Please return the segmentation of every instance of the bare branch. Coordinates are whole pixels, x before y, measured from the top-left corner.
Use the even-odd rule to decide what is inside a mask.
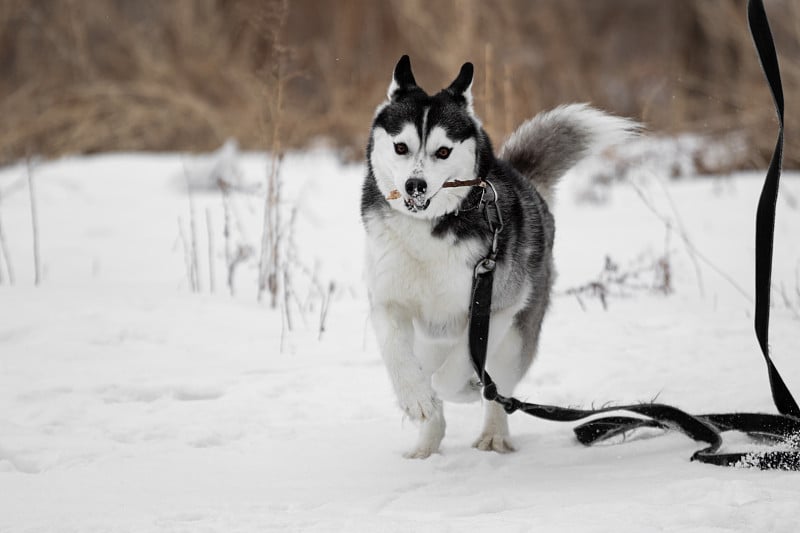
[[[14,277],[14,272],[5,235],[3,229],[1,217],[0,218],[0,251],[5,263],[10,285],[14,285],[15,280]],[[0,283],[2,283],[2,266],[0,263]],[[0,195],[0,208],[2,208],[2,195]],[[0,214],[2,213],[2,210],[0,209]]]
[[[31,160],[29,156],[26,160],[26,165],[30,200],[33,240],[34,268],[34,282],[37,287],[41,281],[40,243],[39,240],[39,229],[37,203],[34,182],[34,175]]]
[[[186,166],[185,161],[182,161],[187,190],[187,195],[189,204],[190,224],[191,246],[191,278],[193,282],[194,292],[198,292],[202,291],[199,274],[199,253],[197,241],[197,232],[194,200],[190,180]]]
[[[691,257],[695,257],[704,263],[733,287],[746,299],[752,303],[753,299],[748,292],[741,287],[734,279],[715,264],[701,252],[697,248],[685,233],[678,233]],[[646,197],[638,186],[629,180],[629,182],[646,207],[660,220],[669,228],[671,225],[671,221],[659,212]]]
[[[195,273],[193,266],[190,247],[184,227],[183,221],[181,216],[178,216],[178,228],[180,241],[181,241],[184,253],[184,261],[189,284],[191,292],[197,292],[197,285],[194,277]]]
[[[207,239],[208,251],[208,263],[209,285],[209,289],[211,293],[215,293],[215,270],[214,265],[215,259],[214,240],[210,207],[205,210],[206,218]]]
[[[582,296],[588,296],[598,298],[604,310],[608,309],[608,298],[612,295],[624,296],[632,292],[653,291],[665,294],[671,293],[671,267],[669,261],[669,256],[665,254],[652,262],[644,265],[622,270],[610,257],[606,256],[603,268],[596,279],[575,287],[565,290],[561,294],[575,297],[582,309],[587,311]],[[647,276],[652,276],[652,281],[646,282]]]
[[[320,315],[320,322],[319,327],[318,340],[322,340],[322,336],[326,329],[326,323],[331,299],[333,294],[335,290],[335,284],[331,281],[328,286],[328,290],[323,300]]]

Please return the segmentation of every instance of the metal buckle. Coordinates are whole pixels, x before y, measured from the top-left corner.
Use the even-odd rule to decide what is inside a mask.
[[[497,204],[498,196],[495,186],[489,181],[485,179],[485,183],[492,189],[492,199],[485,202],[485,208],[484,212],[489,228],[493,233],[490,257],[493,261],[497,253],[499,234],[503,229],[504,224],[501,212]],[[489,209],[491,207],[494,211],[497,220],[497,226],[494,225]],[[481,201],[483,204],[485,195],[486,194],[482,194]],[[484,193],[486,189],[484,187]]]

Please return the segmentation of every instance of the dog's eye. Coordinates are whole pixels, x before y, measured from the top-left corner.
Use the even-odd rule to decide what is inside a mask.
[[[445,147],[441,147],[435,152],[435,156],[439,159],[447,159],[452,151],[451,148]]]
[[[404,143],[396,143],[395,142],[394,147],[396,154],[400,155],[404,155],[408,153],[408,146]]]

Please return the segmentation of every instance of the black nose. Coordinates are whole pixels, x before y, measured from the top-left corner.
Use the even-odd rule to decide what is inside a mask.
[[[411,178],[406,181],[405,186],[406,192],[411,196],[417,196],[421,195],[425,193],[427,189],[427,184],[424,179],[416,178]]]

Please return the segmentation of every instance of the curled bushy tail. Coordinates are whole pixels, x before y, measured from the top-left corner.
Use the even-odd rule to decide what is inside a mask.
[[[500,150],[500,157],[506,160],[519,172],[530,180],[544,199],[551,205],[553,187],[560,177],[580,160],[609,146],[624,142],[639,132],[642,125],[632,120],[607,114],[584,104],[562,105],[548,112],[540,113],[524,123],[509,137]]]

